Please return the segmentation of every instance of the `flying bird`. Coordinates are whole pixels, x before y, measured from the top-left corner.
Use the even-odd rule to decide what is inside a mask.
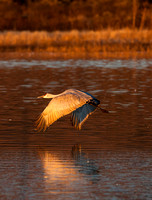
[[[72,124],[76,129],[80,130],[82,125],[93,112],[98,108],[104,113],[108,113],[108,111],[100,107],[100,101],[90,94],[89,93],[74,89],[68,89],[61,93],[56,95],[51,94],[47,93],[42,96],[37,97],[40,98],[48,98],[52,99],[49,103],[48,105],[41,114],[36,122],[37,130],[40,131],[45,131],[47,127],[48,127],[54,122],[58,119],[72,112],[72,114],[71,118]]]

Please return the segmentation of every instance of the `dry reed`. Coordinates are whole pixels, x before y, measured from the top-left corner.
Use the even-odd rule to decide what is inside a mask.
[[[0,32],[0,51],[3,52],[13,51],[20,52],[25,51],[29,52],[34,51],[39,52],[43,51],[50,52],[64,52],[66,53],[71,52],[76,53],[80,52],[87,53],[96,52],[100,53],[124,52],[143,52],[152,53],[152,30],[136,30],[126,29],[116,30],[106,29],[108,30],[96,31],[80,31],[74,30],[66,32],[57,31],[51,33],[43,31],[38,31],[32,32],[28,31],[16,32],[12,31]]]

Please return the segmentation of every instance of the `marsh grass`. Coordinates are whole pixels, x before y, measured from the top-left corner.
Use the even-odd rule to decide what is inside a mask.
[[[126,52],[124,53],[135,54],[141,52],[145,53],[152,54],[152,30],[136,30],[126,29],[116,30],[106,29],[108,30],[96,31],[80,31],[74,30],[66,32],[57,31],[52,33],[43,31],[38,31],[32,32],[28,31],[16,32],[12,31],[0,32],[0,51],[3,52],[13,52],[11,51],[18,52],[43,52],[66,53],[102,53],[107,54],[116,52],[119,53]]]

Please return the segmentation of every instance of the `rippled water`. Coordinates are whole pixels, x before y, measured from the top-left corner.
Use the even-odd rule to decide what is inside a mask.
[[[0,195],[1,199],[104,199],[108,200],[127,199],[152,199],[152,93],[152,60],[74,60],[1,60],[0,63],[0,129]],[[34,122],[37,117],[49,102],[49,100],[35,98],[46,93],[59,93],[69,88],[74,88],[89,92],[102,101],[102,106],[110,111],[110,114],[106,114],[96,111],[84,124],[81,131],[75,130],[71,124],[69,115],[57,121],[44,133],[37,133],[34,129]]]

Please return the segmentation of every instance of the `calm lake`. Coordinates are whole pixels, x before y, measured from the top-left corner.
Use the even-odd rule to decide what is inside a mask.
[[[141,59],[137,60],[93,60],[89,59],[49,60],[26,60],[22,59],[14,60],[1,60],[0,61],[0,171],[0,199],[15,200],[13,199],[28,200],[59,199],[72,200],[82,199],[85,200],[91,199],[114,200],[152,200],[152,60]],[[60,119],[47,129],[45,133],[36,133],[34,123],[39,115],[48,104],[49,100],[45,99],[37,99],[37,97],[46,93],[58,94],[69,88],[73,88],[89,92],[101,101],[102,107],[110,111],[109,115],[98,110],[92,114],[84,124],[81,131],[77,131],[71,126],[70,114]]]

